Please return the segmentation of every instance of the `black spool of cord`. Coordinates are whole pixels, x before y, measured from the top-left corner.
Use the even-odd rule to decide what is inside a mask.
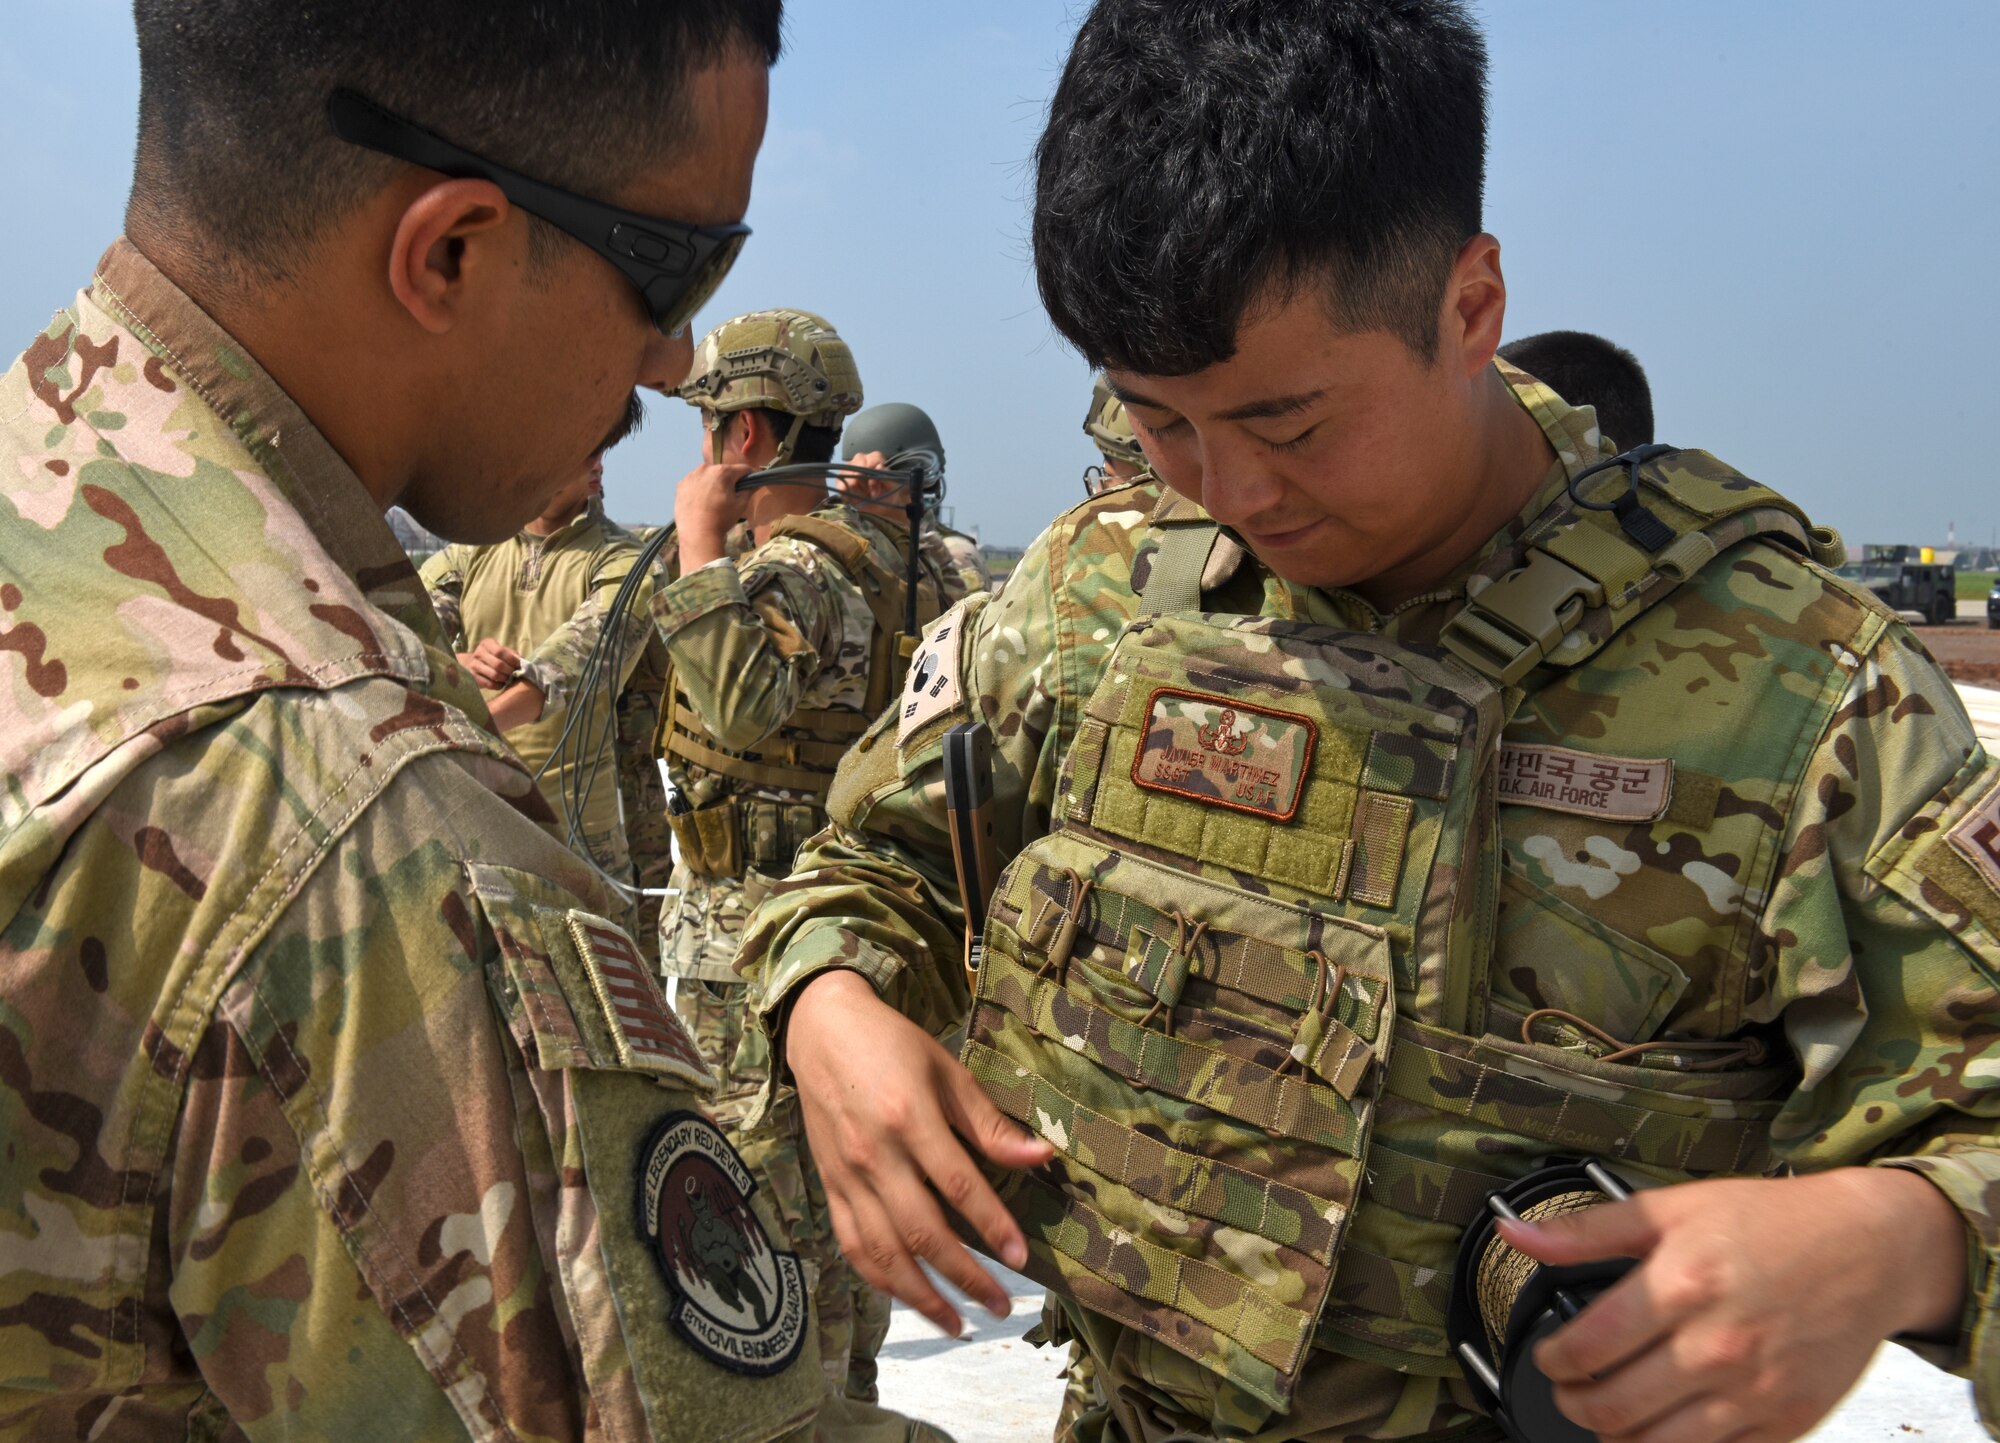
[[[1567,1158],[1550,1159],[1521,1180],[1487,1196],[1487,1213],[1465,1231],[1457,1254],[1447,1317],[1447,1339],[1473,1390],[1515,1443],[1596,1443],[1596,1435],[1568,1419],[1556,1406],[1551,1382],[1534,1363],[1533,1350],[1636,1264],[1627,1258],[1560,1267],[1543,1264],[1511,1247],[1496,1231],[1499,1220],[1541,1221],[1627,1198],[1631,1190],[1599,1162]]]

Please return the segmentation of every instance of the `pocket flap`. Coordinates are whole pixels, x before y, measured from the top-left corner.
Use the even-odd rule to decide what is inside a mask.
[[[503,959],[504,977],[499,980],[502,1009],[525,1055],[543,1069],[586,1068],[647,1073],[712,1093],[717,1085],[684,1026],[668,1006],[638,947],[618,923],[578,908],[558,904],[566,898],[532,878],[503,869],[474,865],[468,872]]]

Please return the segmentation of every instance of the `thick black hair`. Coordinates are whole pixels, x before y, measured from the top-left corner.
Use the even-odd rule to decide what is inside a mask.
[[[1601,336],[1579,331],[1555,330],[1519,339],[1501,346],[1499,356],[1545,383],[1571,404],[1594,406],[1601,431],[1625,451],[1654,442],[1654,417],[1650,387],[1642,366],[1630,351]]]
[[[1444,285],[1462,244],[1482,230],[1486,110],[1484,41],[1460,0],[1098,0],[1079,30],[1037,148],[1033,248],[1041,295],[1057,329],[1092,363],[1156,375],[1187,374],[1230,357],[1246,310],[1273,287],[1322,286],[1336,323],[1349,330],[1389,330],[1425,361],[1433,355]]]
[[[128,222],[174,238],[238,277],[278,279],[311,250],[322,227],[386,184],[399,162],[334,137],[324,110],[330,92],[342,85],[476,153],[545,181],[602,198],[690,141],[687,80],[736,49],[774,63],[781,46],[782,0],[346,0],[133,0],[141,69],[138,154]],[[533,232],[544,251],[555,233],[538,221]]]
[[[802,426],[791,457],[792,463],[819,463],[832,461],[842,433],[839,427],[825,427],[808,424]],[[779,435],[783,435],[790,423],[789,417],[780,412],[772,412],[773,422],[779,426]]]

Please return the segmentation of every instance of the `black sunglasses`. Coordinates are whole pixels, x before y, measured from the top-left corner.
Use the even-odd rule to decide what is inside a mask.
[[[386,110],[351,89],[340,88],[328,98],[327,111],[334,133],[344,140],[451,176],[489,181],[520,208],[561,229],[615,266],[639,291],[657,329],[670,336],[682,331],[722,283],[751,232],[745,224],[698,225],[635,213],[540,182],[469,152]]]

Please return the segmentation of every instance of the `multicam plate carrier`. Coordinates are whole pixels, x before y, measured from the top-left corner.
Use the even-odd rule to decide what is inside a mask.
[[[1463,1219],[1484,1193],[1553,1151],[1600,1153],[1656,1178],[1758,1170],[1781,1073],[1774,1067],[1660,1080],[1659,1073],[1479,1034],[1480,989],[1494,946],[1501,875],[1497,825],[1500,736],[1533,666],[1581,662],[1728,543],[1758,534],[1823,557],[1839,545],[1778,498],[1698,452],[1633,467],[1632,490],[1663,523],[1637,543],[1611,513],[1566,505],[1531,531],[1524,565],[1480,591],[1434,650],[1279,618],[1200,615],[1197,577],[1214,527],[1167,530],[1140,618],[1126,628],[1090,699],[1063,771],[1052,830],[1013,859],[993,896],[963,1060],[1002,1109],[1057,1147],[1050,1166],[1000,1182],[1030,1241],[1029,1273],[1082,1305],[1157,1338],[1282,1411],[1313,1343],[1411,1371],[1451,1373],[1443,1326],[1450,1262]]]

